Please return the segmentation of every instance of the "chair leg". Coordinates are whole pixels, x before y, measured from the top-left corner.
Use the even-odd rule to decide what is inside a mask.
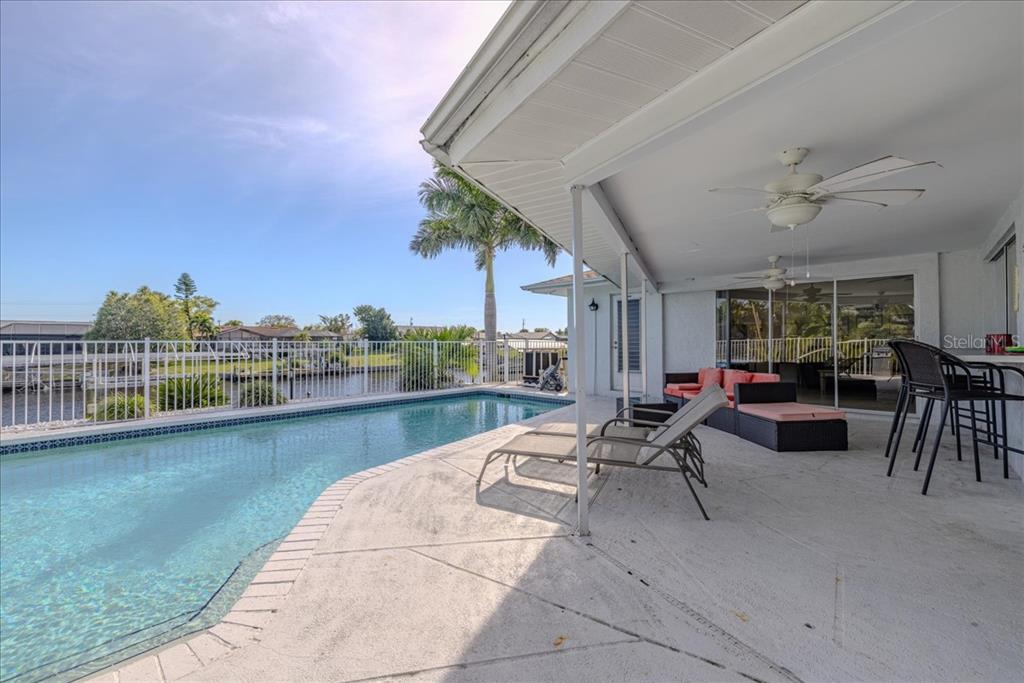
[[[945,421],[950,411],[944,409],[941,414],[940,419],[939,426],[933,446],[929,463],[927,468],[926,475],[922,489],[922,495],[926,495],[929,485],[940,444],[945,425]]]
[[[906,389],[905,385],[901,385],[896,406],[885,449],[884,455],[885,459],[890,457],[890,451],[898,425],[902,408],[906,399]]]
[[[1004,479],[1009,479],[1009,467],[1008,463],[1009,457],[1008,438],[1006,401],[1001,401],[1002,432],[1003,448],[1003,469]]]
[[[925,427],[925,421],[930,415],[930,411],[934,401],[934,399],[927,399],[924,407],[919,418],[919,423],[918,428],[915,434],[915,438],[912,447],[912,451],[914,452],[918,451]]]
[[[977,434],[977,421],[976,412],[972,408],[971,413],[971,418],[972,440],[974,461],[975,465],[976,481],[981,483],[980,465],[979,452]]]
[[[905,404],[904,409],[895,438],[892,451],[890,455],[890,461],[887,473],[887,476],[892,476],[896,455],[898,450],[909,412],[910,403],[915,399],[908,391],[907,399]]]
[[[682,470],[683,478],[692,496],[696,502],[704,519],[709,522],[710,519],[696,491],[692,485],[686,471]]]
[[[916,443],[917,454],[915,458],[914,471],[918,470],[924,449],[927,433],[927,429],[930,424],[935,401],[935,399],[928,399],[928,401],[918,431],[919,437]],[[942,431],[940,428],[937,438],[941,441]],[[943,419],[944,422],[944,410]]]
[[[996,417],[997,413],[995,403],[994,401],[989,401],[986,410],[990,417],[989,424],[989,435],[993,443],[993,456],[997,461],[999,458],[999,450],[998,427]]]
[[[955,427],[956,451],[958,461],[962,461],[962,454],[961,431],[960,425],[961,415],[958,402],[952,402],[951,407],[952,412],[950,417]]]
[[[476,485],[479,487],[482,482],[482,478],[487,467],[492,461],[500,456],[500,454],[489,453],[486,457],[482,467],[476,481]]]

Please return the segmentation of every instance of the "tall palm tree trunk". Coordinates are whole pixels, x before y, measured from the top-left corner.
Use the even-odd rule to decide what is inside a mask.
[[[493,252],[486,254],[485,267],[485,288],[484,319],[485,337],[486,341],[491,342],[496,341],[496,306],[493,265],[494,256]]]

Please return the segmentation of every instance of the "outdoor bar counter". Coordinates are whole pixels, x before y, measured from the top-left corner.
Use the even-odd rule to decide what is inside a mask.
[[[1007,402],[1008,439],[1009,445],[1019,449],[1024,448],[1024,402]],[[964,362],[981,362],[1017,368],[1024,371],[1024,354],[986,354],[958,355]],[[1006,372],[1006,391],[1011,394],[1024,395],[1024,378],[1016,372]],[[1011,469],[1011,476],[1021,477],[1024,472],[1024,457],[1019,453],[1011,452],[1009,460]]]

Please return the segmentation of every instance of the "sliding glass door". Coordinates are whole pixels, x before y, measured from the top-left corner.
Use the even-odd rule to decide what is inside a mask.
[[[717,360],[720,366],[779,373],[783,381],[796,383],[799,401],[840,407],[890,411],[894,409],[900,380],[887,343],[893,337],[914,337],[913,276],[898,276],[815,282],[799,282],[772,292],[762,288],[724,290],[718,293]]]

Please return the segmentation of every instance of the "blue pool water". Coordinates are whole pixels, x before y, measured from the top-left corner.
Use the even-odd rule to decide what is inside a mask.
[[[551,410],[554,403],[479,394],[330,414],[50,450],[28,456],[4,456],[0,470],[0,681],[33,681],[52,676],[62,679],[77,677],[159,643],[212,624],[226,612],[282,536],[286,535],[325,487],[348,474]]]

